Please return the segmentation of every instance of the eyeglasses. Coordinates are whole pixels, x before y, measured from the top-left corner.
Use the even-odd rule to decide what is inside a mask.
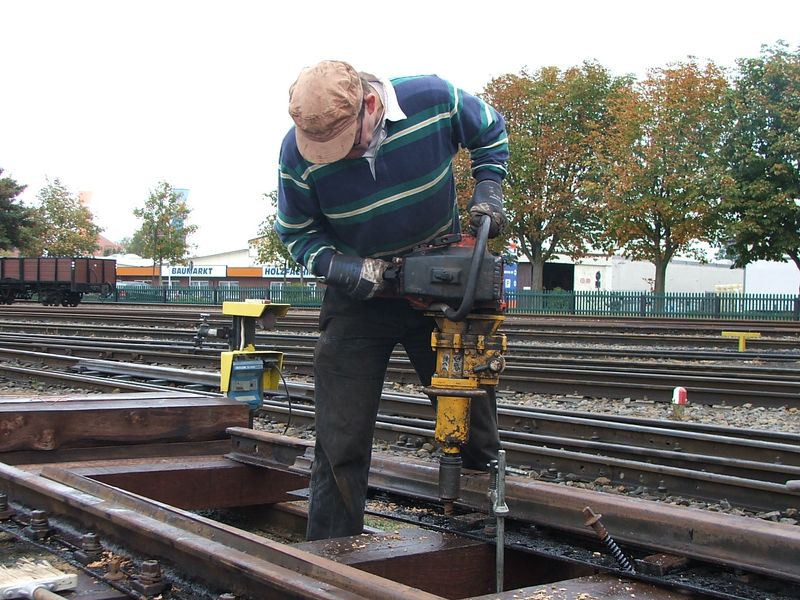
[[[363,132],[363,120],[365,112],[365,103],[362,99],[361,107],[357,119],[359,124],[356,137],[355,137],[353,146],[351,150],[352,151],[360,148],[362,140]]]

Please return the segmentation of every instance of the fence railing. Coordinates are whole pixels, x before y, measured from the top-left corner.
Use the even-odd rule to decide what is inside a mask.
[[[505,294],[509,314],[542,314],[596,316],[614,316],[739,319],[800,320],[800,295],[713,293],[670,293],[657,295],[649,292],[629,291],[512,291]],[[112,302],[195,304],[220,304],[225,301],[242,301],[248,299],[266,299],[299,307],[317,308],[321,305],[324,288],[304,286],[219,288],[211,287],[163,287],[144,285],[128,285],[118,288],[112,296],[98,301]]]
[[[131,285],[117,288],[114,294],[105,299],[100,299],[101,302],[177,304],[221,304],[226,301],[243,301],[249,299],[269,299],[277,303],[287,303],[297,307],[320,307],[324,290],[307,286],[287,286],[280,288],[270,288],[266,286],[226,288],[192,286],[188,287],[137,285]]]
[[[516,291],[505,293],[510,314],[554,314],[592,316],[615,316],[738,319],[795,320],[800,320],[800,296],[794,295],[712,293],[678,293],[656,294],[650,292],[628,291],[545,291],[539,292]]]

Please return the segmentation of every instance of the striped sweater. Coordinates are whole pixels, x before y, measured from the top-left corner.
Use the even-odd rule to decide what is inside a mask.
[[[403,255],[415,247],[445,233],[456,233],[460,229],[452,167],[453,157],[461,145],[470,151],[473,177],[478,181],[486,179],[502,180],[506,173],[508,146],[504,120],[494,109],[480,99],[435,76],[421,76],[390,80],[400,107],[407,117],[398,121],[386,120],[386,136],[375,158],[375,177],[365,157],[322,165],[306,162],[298,151],[292,128],[281,143],[276,231],[295,259],[317,275],[325,275],[333,253],[385,259]]]

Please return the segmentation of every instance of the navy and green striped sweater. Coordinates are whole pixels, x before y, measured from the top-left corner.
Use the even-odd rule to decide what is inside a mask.
[[[491,106],[436,76],[421,76],[391,80],[398,102],[407,118],[397,121],[386,120],[387,136],[376,155],[374,179],[366,158],[360,158],[319,165],[305,161],[297,149],[293,128],[288,132],[281,146],[276,231],[295,259],[317,275],[325,275],[331,258],[335,252],[358,256],[387,259],[405,254],[414,247],[445,233],[459,232],[452,160],[460,145],[470,150],[473,177],[478,181],[485,179],[501,180],[505,175],[508,156],[507,136],[503,119]]]

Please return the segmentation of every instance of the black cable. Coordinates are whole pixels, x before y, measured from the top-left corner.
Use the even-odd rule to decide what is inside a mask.
[[[282,371],[283,370],[278,370],[279,374],[283,383],[286,396],[288,404],[289,411],[286,426],[282,435],[286,435],[290,426],[292,417],[292,409],[291,398],[286,380]]]

